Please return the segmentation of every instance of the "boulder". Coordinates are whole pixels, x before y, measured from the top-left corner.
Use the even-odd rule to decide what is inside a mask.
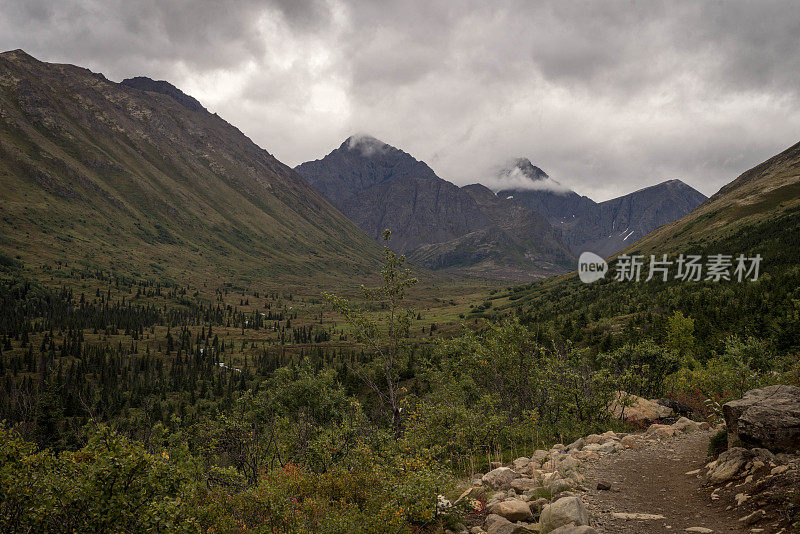
[[[548,456],[549,452],[545,450],[536,450],[533,454],[530,459],[532,461],[536,461],[540,463],[542,462],[542,460]]]
[[[581,450],[585,444],[585,442],[584,438],[579,438],[567,446],[567,450],[570,451],[577,450]]]
[[[601,436],[597,434],[591,434],[584,438],[584,445],[591,444],[599,444],[604,442],[604,438]]]
[[[672,427],[675,431],[680,432],[694,432],[699,430],[700,423],[691,420],[685,417],[681,417],[678,421],[673,424]]]
[[[508,500],[500,503],[493,507],[492,512],[512,522],[531,520],[533,517],[528,503],[518,500]]]
[[[525,457],[521,457],[516,459],[512,462],[514,469],[519,470],[525,468],[531,462],[530,458]]]
[[[575,458],[571,456],[568,456],[561,460],[557,464],[557,469],[562,472],[564,472],[578,468],[580,466],[580,462]]]
[[[495,489],[506,487],[510,484],[511,481],[521,476],[520,474],[507,467],[499,467],[489,472],[482,477],[483,483]]]
[[[600,445],[595,443],[587,445],[583,448],[583,451],[590,452],[603,453],[607,453],[614,452],[616,448],[616,441],[611,440]]]
[[[552,478],[546,482],[545,487],[550,490],[552,495],[556,495],[559,493],[572,490],[576,484],[572,480],[560,478]]]
[[[800,387],[780,385],[747,391],[741,399],[729,402],[722,407],[728,431],[729,447],[762,447],[774,452],[794,453],[800,449]]]
[[[677,401],[667,398],[661,398],[656,401],[657,404],[672,409],[674,413],[680,416],[688,417],[694,414],[694,410],[689,406],[683,402]]]
[[[500,515],[490,513],[485,519],[484,521],[484,525],[487,529],[491,527],[492,524],[498,521],[505,520]]]
[[[541,486],[538,480],[530,478],[518,478],[510,481],[510,486],[516,491],[521,493]]]
[[[498,516],[490,524],[487,517],[487,534],[531,534],[533,531],[520,524],[509,521],[502,517]]]
[[[648,423],[673,416],[674,413],[672,409],[644,398],[622,392],[618,392],[615,400],[610,409],[613,415],[618,418],[633,423],[647,424]]]
[[[575,455],[576,459],[577,459],[583,462],[594,460],[598,459],[599,457],[598,453],[587,450],[576,451]]]
[[[541,513],[539,525],[541,534],[546,534],[562,526],[568,525],[572,523],[576,526],[581,526],[589,524],[588,512],[580,498],[575,496],[563,497],[543,508]]]
[[[653,424],[644,432],[644,437],[648,439],[654,438],[663,439],[671,437],[675,435],[676,431],[673,427],[669,425],[657,424]]]

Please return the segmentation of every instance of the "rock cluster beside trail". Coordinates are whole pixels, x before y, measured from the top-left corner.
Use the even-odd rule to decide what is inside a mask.
[[[632,434],[608,432],[586,436],[568,445],[558,444],[548,450],[536,450],[530,458],[524,457],[518,458],[509,465],[498,467],[472,481],[473,486],[463,493],[457,502],[483,495],[486,499],[486,517],[483,525],[460,529],[461,534],[521,534],[534,532],[542,534],[596,534],[581,496],[587,489],[583,471],[586,464],[606,455],[630,448],[638,449],[650,441],[667,439],[681,433],[698,431],[709,427],[708,423],[698,423],[685,418],[681,418],[672,425],[653,424],[644,433]]]
[[[796,506],[800,496],[800,457],[783,453],[774,454],[765,448],[746,449],[742,447],[733,447],[720,454],[718,458],[706,465],[706,482],[714,488],[710,496],[711,500],[730,503],[729,508],[740,516],[739,520],[744,526],[751,527],[772,524],[777,528],[785,517],[798,514],[786,508]]]

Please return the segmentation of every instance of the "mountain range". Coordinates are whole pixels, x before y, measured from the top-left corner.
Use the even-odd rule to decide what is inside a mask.
[[[707,198],[680,180],[672,180],[603,202],[597,203],[562,186],[525,158],[516,159],[498,173],[497,179],[527,183],[528,187],[494,192],[480,184],[459,187],[439,177],[428,165],[405,152],[370,136],[351,136],[322,159],[306,162],[295,168],[299,174],[369,235],[378,240],[385,227],[393,231],[392,248],[430,269],[442,269],[500,278],[527,279],[571,270],[575,256],[586,250],[605,256],[613,254],[651,231],[688,213]]]
[[[545,215],[572,252],[576,255],[588,250],[606,258],[623,249],[662,225],[676,220],[689,213],[706,200],[706,196],[679,180],[670,180],[615,198],[599,203],[564,188],[540,169],[523,158],[515,161],[512,167],[500,170],[500,178],[506,175],[517,173],[527,178],[531,185],[531,189],[506,189],[498,192],[499,197],[512,198],[516,202]]]
[[[524,174],[532,187],[496,193],[479,184],[460,187],[438,176],[425,162],[370,136],[351,136],[324,158],[290,169],[195,99],[167,82],[139,76],[116,83],[81,67],[41,62],[20,50],[0,54],[0,176],[4,193],[0,207],[0,254],[20,260],[34,269],[62,268],[78,272],[106,271],[143,278],[215,280],[220,278],[279,283],[288,278],[353,276],[373,272],[381,249],[376,241],[386,227],[393,231],[391,247],[428,269],[510,280],[528,280],[572,270],[576,253],[586,248],[607,256],[659,226],[688,213],[706,198],[681,182],[671,181],[599,204],[563,187],[524,158],[502,172]]]
[[[429,166],[405,152],[369,136],[352,136],[322,159],[304,163],[296,167],[297,172],[369,235],[378,239],[386,227],[392,231],[392,248],[430,269],[443,269],[498,278],[527,279],[566,271],[572,263],[573,256],[543,216],[524,207],[497,197],[489,190],[480,186],[461,188],[437,176]]]

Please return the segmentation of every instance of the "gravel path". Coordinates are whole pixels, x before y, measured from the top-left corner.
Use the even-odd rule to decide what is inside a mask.
[[[586,487],[591,489],[583,496],[593,522],[598,532],[648,534],[684,532],[687,527],[705,527],[716,533],[751,532],[751,528],[745,526],[739,521],[735,511],[725,510],[725,505],[710,498],[711,489],[702,487],[702,481],[698,476],[685,474],[704,467],[706,461],[706,451],[712,431],[702,431],[680,435],[667,440],[647,443],[640,449],[628,449],[615,454],[605,455],[586,468]],[[635,520],[614,518],[612,513],[632,513],[662,515],[664,519]],[[599,481],[610,484],[611,490],[604,491],[596,489]],[[770,533],[768,528],[759,532]]]

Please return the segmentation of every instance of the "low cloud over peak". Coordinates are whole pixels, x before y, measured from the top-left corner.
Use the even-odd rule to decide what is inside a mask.
[[[487,177],[479,179],[482,184],[496,192],[503,190],[531,191],[532,190],[549,191],[557,193],[570,193],[570,188],[551,178],[540,168],[535,166],[526,158],[516,158],[503,165],[495,168],[487,173]]]
[[[355,134],[347,138],[344,144],[349,150],[359,150],[363,156],[368,157],[378,154],[387,153],[392,147],[389,145],[368,134]]]

